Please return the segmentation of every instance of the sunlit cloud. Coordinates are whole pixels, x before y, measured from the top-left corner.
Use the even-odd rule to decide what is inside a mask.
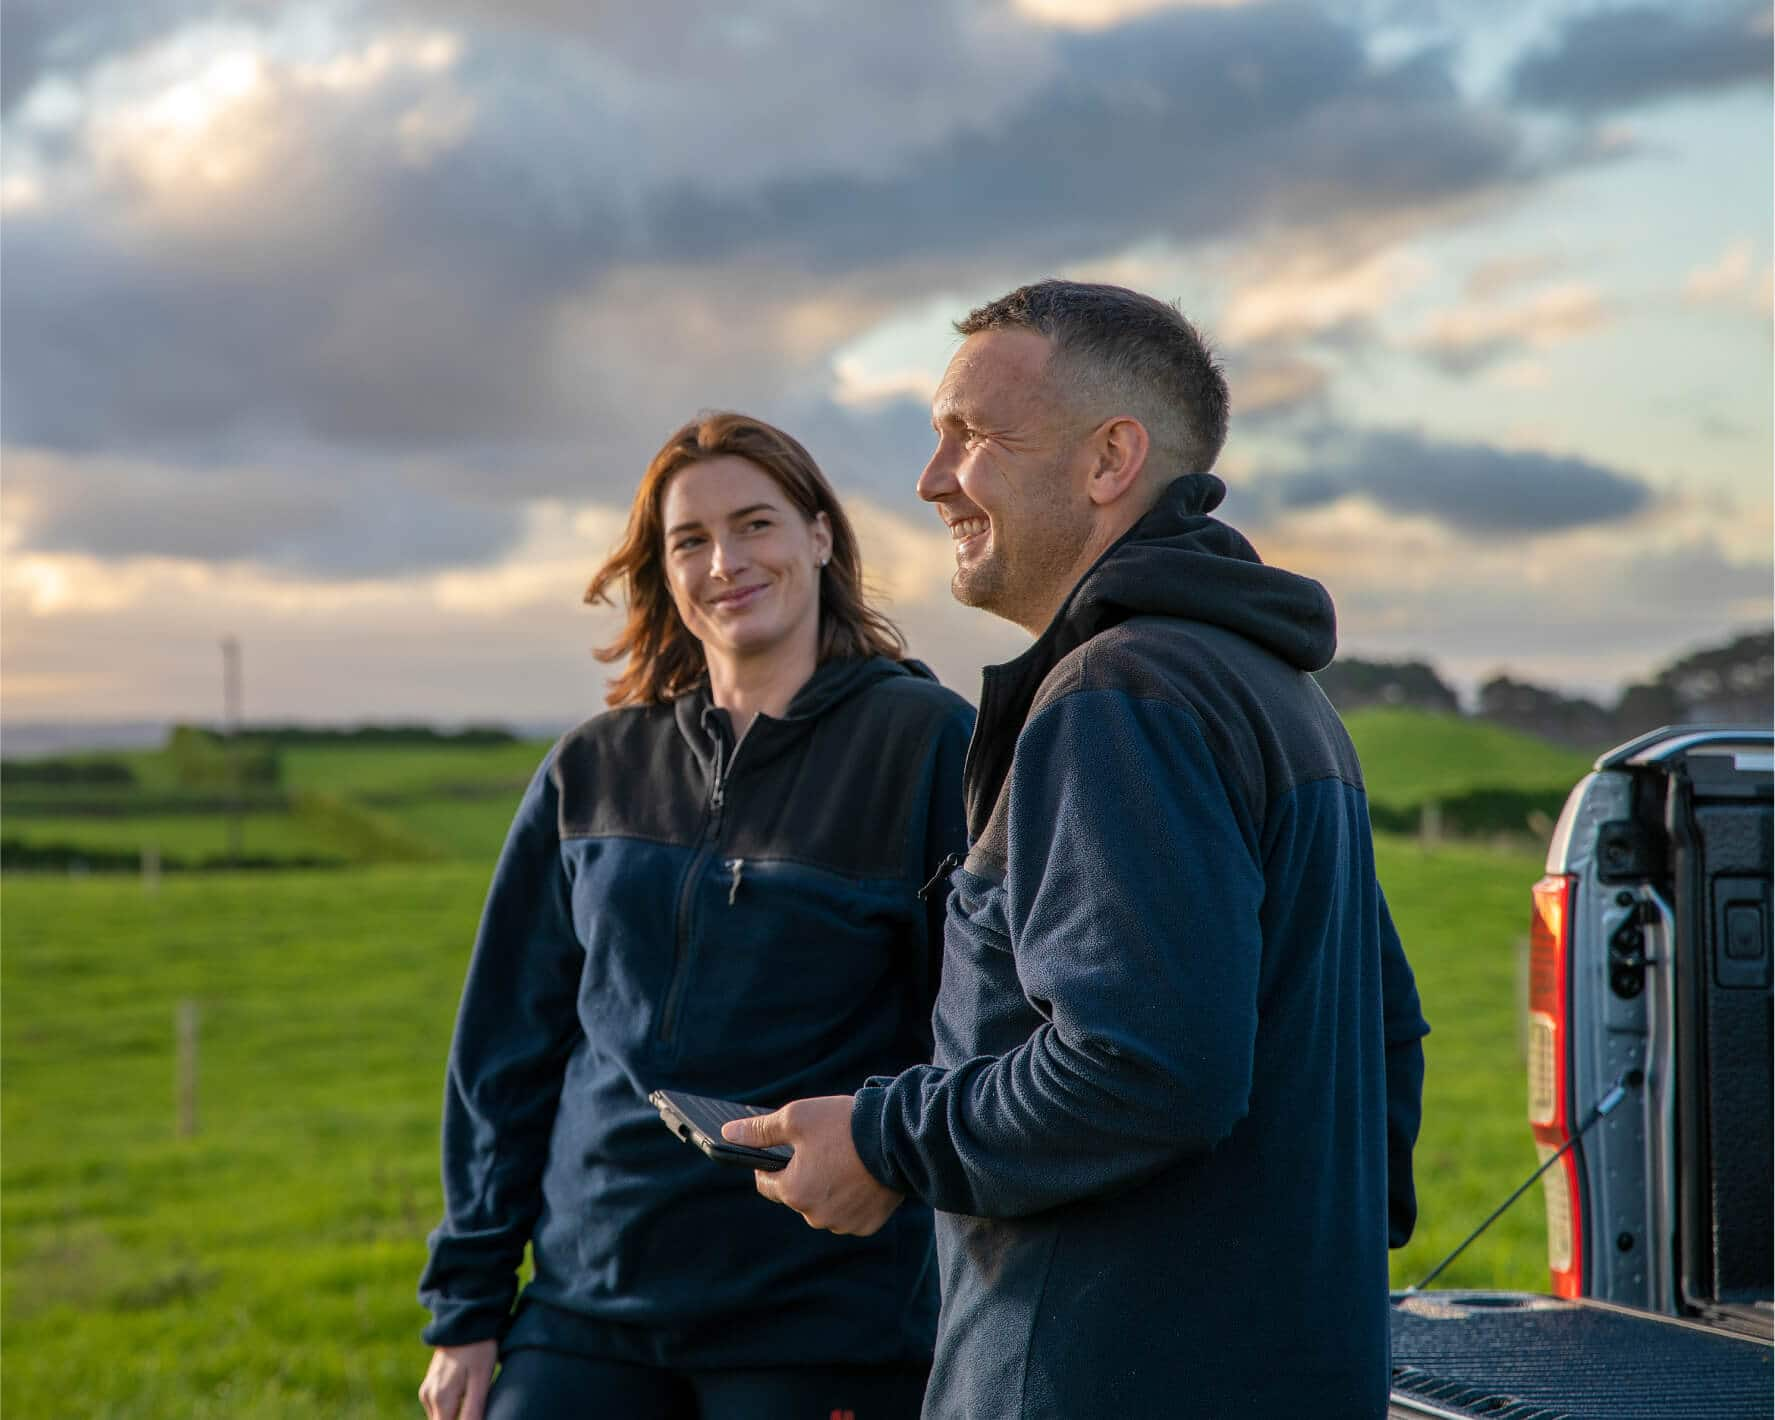
[[[1697,302],[1709,302],[1732,298],[1740,294],[1749,284],[1752,264],[1752,245],[1748,238],[1740,238],[1730,243],[1713,262],[1696,268],[1683,281],[1684,298]]]
[[[1324,581],[1339,609],[1340,655],[1429,658],[1444,675],[1469,688],[1501,667],[1547,682],[1610,697],[1628,679],[1727,627],[1768,621],[1771,578],[1767,509],[1761,518],[1762,544],[1732,537],[1721,527],[1718,509],[1681,499],[1668,501],[1629,530],[1581,528],[1532,542],[1469,539],[1424,517],[1399,515],[1374,504],[1348,502],[1289,512],[1255,538],[1263,557]]]
[[[1465,295],[1471,302],[1491,301],[1513,289],[1536,282],[1558,271],[1565,264],[1563,258],[1551,253],[1520,253],[1492,258],[1478,264],[1469,272],[1464,284]]]
[[[1326,390],[1330,378],[1324,366],[1304,359],[1289,357],[1278,357],[1244,365],[1236,364],[1228,371],[1229,387],[1235,418],[1292,408],[1314,399]]]
[[[1109,28],[1158,11],[1173,9],[1232,9],[1251,2],[1251,0],[1014,0],[1015,9],[1022,15],[1040,24],[1061,28],[1088,30]]]
[[[1519,350],[1543,350],[1598,330],[1610,316],[1601,294],[1589,283],[1571,282],[1549,287],[1515,302],[1473,301],[1437,312],[1427,320],[1411,344],[1448,370],[1464,373]]]
[[[1552,21],[1535,57],[1450,5],[1447,47],[1388,46],[1377,7],[1136,0],[913,1],[889,7],[571,6],[556,0],[442,0],[435,6],[178,4],[46,8],[44,43],[12,49],[0,184],[6,259],[6,498],[1,533],[7,713],[211,706],[218,634],[240,633],[266,703],[322,714],[595,706],[603,672],[584,653],[611,624],[578,600],[647,458],[672,428],[704,407],[738,407],[780,423],[808,444],[853,508],[872,578],[923,654],[969,693],[978,663],[1018,649],[1021,632],[952,603],[953,547],[913,487],[930,447],[928,400],[967,307],[1047,273],[1115,281],[1181,301],[1221,351],[1234,390],[1234,441],[1222,463],[1241,509],[1279,469],[1307,465],[1330,431],[1413,420],[1423,446],[1364,445],[1380,473],[1328,460],[1343,482],[1253,519],[1265,554],[1327,568],[1351,645],[1514,660],[1564,679],[1555,648],[1645,666],[1649,641],[1694,642],[1740,608],[1767,556],[1766,348],[1741,313],[1771,314],[1766,212],[1726,181],[1717,202],[1668,198],[1671,182],[1745,143],[1727,110],[1768,64],[1741,51],[1737,0],[1704,25],[1673,0],[1641,32]],[[1640,222],[1591,222],[1580,204],[1607,174],[1637,174]],[[1536,610],[1563,558],[1584,577],[1549,631]],[[1631,344],[1680,300],[1733,317],[1667,320],[1648,362]],[[1683,475],[1723,491],[1705,511],[1671,502]],[[1473,86],[1462,52],[1484,42],[1500,82]],[[1548,525],[1486,533],[1487,501]],[[1678,124],[1652,100],[1708,93]],[[1610,70],[1589,39],[1653,66]],[[1465,441],[1489,446],[1460,469],[1441,456]],[[1679,43],[1678,75],[1647,36]]]
[[[1738,307],[1767,320],[1771,314],[1772,299],[1775,295],[1775,268],[1766,263],[1759,274],[1754,267],[1753,244],[1749,238],[1739,238],[1730,242],[1713,261],[1695,268],[1685,278],[1682,285],[1682,298],[1691,305]]]
[[[869,408],[894,399],[910,399],[928,402],[933,394],[940,375],[929,370],[906,367],[882,370],[868,368],[861,360],[853,356],[840,356],[833,364],[835,378],[833,397],[841,405],[854,408]]]
[[[197,204],[223,193],[265,184],[312,160],[309,111],[315,104],[357,104],[353,117],[362,143],[365,124],[382,127],[392,145],[409,163],[426,164],[463,141],[478,112],[470,98],[447,87],[448,75],[464,53],[460,36],[440,31],[400,31],[374,36],[354,45],[340,35],[320,57],[304,57],[314,42],[237,26],[201,26],[108,60],[76,82],[61,79],[35,89],[22,107],[7,164],[14,206],[82,192],[89,180],[166,205]],[[38,155],[46,137],[71,134],[75,145],[52,144],[59,156],[53,186]],[[362,107],[382,90],[409,89],[380,117]]]
[[[1398,248],[1384,248],[1345,265],[1308,251],[1298,252],[1278,269],[1252,276],[1232,292],[1216,326],[1222,338],[1237,344],[1320,335],[1374,319],[1422,283],[1429,273],[1428,263],[1418,254]]]

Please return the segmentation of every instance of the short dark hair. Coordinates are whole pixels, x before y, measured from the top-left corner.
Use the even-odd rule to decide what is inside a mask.
[[[1021,287],[970,312],[954,326],[964,336],[1006,327],[1033,330],[1053,342],[1048,368],[1062,394],[1084,412],[1106,418],[1122,412],[1139,419],[1166,462],[1175,461],[1178,473],[1206,471],[1213,466],[1225,441],[1230,411],[1225,375],[1200,332],[1174,305],[1120,286],[1048,279]]]

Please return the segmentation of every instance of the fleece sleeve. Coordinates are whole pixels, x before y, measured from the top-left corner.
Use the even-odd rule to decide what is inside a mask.
[[[1387,1109],[1388,1206],[1389,1247],[1404,1247],[1416,1226],[1417,1208],[1413,1171],[1413,1151],[1421,1123],[1424,1056],[1421,1039],[1430,1030],[1422,1015],[1415,980],[1383,896],[1380,902],[1381,954]]]
[[[1025,995],[1045,1019],[1027,1041],[1003,1056],[974,1058],[947,1070],[926,1065],[865,1087],[853,1105],[853,1134],[866,1167],[884,1182],[948,1212],[998,1217],[1023,1215],[1137,1183],[1183,1155],[1206,1154],[1248,1111],[1256,1033],[1263,880],[1251,837],[1191,714],[1177,706],[1112,690],[1075,691],[1043,709],[1020,735],[1011,772],[1006,941]]]
[[[485,906],[457,1019],[447,1072],[442,1125],[443,1222],[429,1237],[430,1258],[420,1281],[419,1299],[434,1315],[423,1337],[431,1345],[461,1344],[502,1335],[517,1289],[517,1269],[541,1204],[540,1185],[568,1053],[578,1026],[575,1005],[581,954],[573,928],[556,818],[557,794],[545,762],[520,805],[500,858]]]

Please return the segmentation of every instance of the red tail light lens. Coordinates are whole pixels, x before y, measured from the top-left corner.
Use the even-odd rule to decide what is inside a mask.
[[[1570,1082],[1570,969],[1569,932],[1575,879],[1572,875],[1549,875],[1534,886],[1529,949],[1528,1113],[1538,1153],[1543,1161],[1569,1140],[1572,1117]],[[1548,1252],[1553,1292],[1563,1297],[1581,1296],[1582,1268],[1582,1230],[1581,1199],[1574,1156],[1569,1152],[1543,1176],[1548,1218]]]

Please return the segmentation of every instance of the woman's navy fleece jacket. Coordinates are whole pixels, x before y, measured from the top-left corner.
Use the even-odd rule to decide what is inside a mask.
[[[1410,971],[1376,880],[1361,769],[1340,721],[1307,672],[1329,662],[1334,644],[1332,604],[1318,583],[1263,565],[1240,534],[1206,515],[1225,490],[1210,474],[1176,480],[1151,512],[1083,578],[1051,627],[1022,658],[988,671],[966,774],[971,852],[952,880],[933,1063],[868,1085],[853,1104],[853,1138],[875,1177],[936,1207],[944,1301],[926,1417],[1254,1417],[1383,1415],[1389,1378],[1387,1245],[1404,1243],[1416,1219],[1410,1160],[1419,1120],[1424,1025]]]
[[[714,1164],[667,1132],[646,1095],[661,1087],[764,1104],[855,1090],[869,1076],[930,1059],[929,1024],[942,927],[917,892],[944,856],[965,843],[959,777],[973,711],[916,664],[875,658],[824,663],[780,719],[758,716],[736,752],[727,718],[701,689],[663,706],[614,710],[569,733],[550,753],[522,802],[494,876],[461,1003],[448,1069],[443,1122],[444,1221],[434,1233],[420,1297],[435,1315],[425,1339],[448,1345],[506,1335],[525,1244],[534,1243],[535,1274],[506,1340],[685,1368],[893,1362],[929,1356],[937,1305],[929,1210],[915,1207],[872,1239],[830,1236],[758,1198],[750,1170]]]

